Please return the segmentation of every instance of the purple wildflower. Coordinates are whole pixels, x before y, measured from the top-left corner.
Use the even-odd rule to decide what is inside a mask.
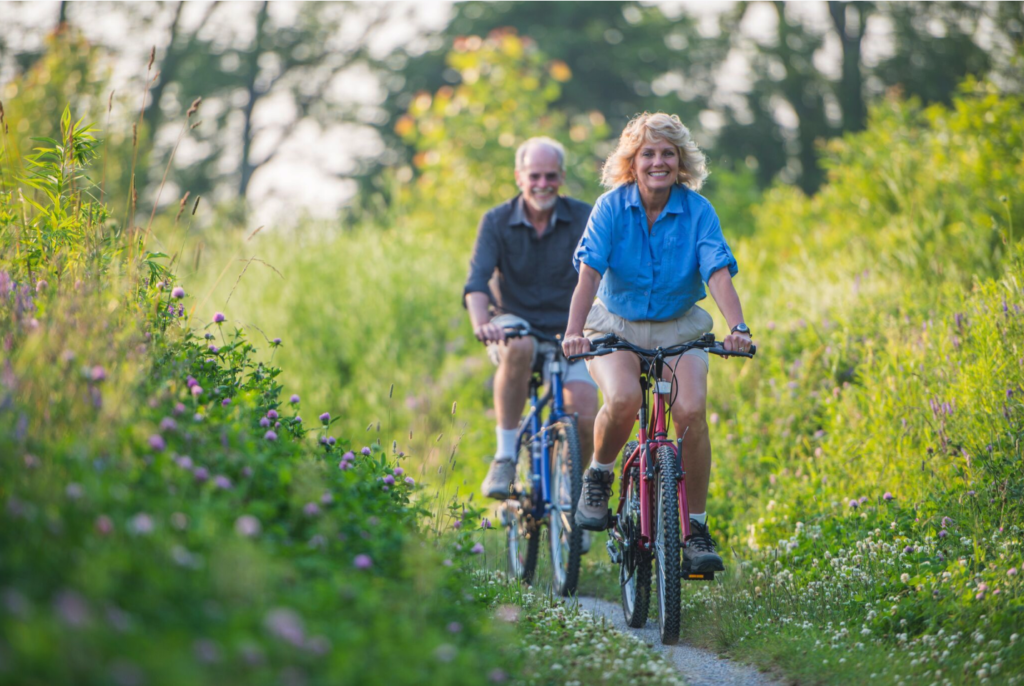
[[[1016,567],[1014,567],[1007,570],[1007,575],[1012,577],[1017,575],[1018,571]]]
[[[492,524],[490,520],[488,518],[484,517],[481,522],[481,528],[484,529],[488,529],[492,528]]]
[[[462,630],[462,625],[458,622],[453,621],[447,625],[447,630],[451,633],[458,633]]]
[[[154,434],[149,437],[148,442],[151,449],[158,452],[163,451],[166,447],[166,443],[163,438],[163,437],[158,434]]]
[[[75,592],[66,590],[59,593],[54,601],[54,608],[57,614],[64,623],[71,627],[82,627],[90,622],[90,617],[89,608],[86,601],[82,596]]]
[[[913,553],[915,550],[914,546],[911,545],[907,545],[904,549],[903,553],[909,554]]]
[[[276,441],[278,437],[276,433],[272,430],[268,430],[264,435],[264,439],[271,441]]]
[[[204,392],[202,388],[197,384],[191,387],[191,391],[192,395],[196,397],[200,396]]]
[[[355,557],[353,562],[354,566],[358,569],[369,569],[372,565],[372,560],[368,555],[364,554],[360,554]]]
[[[333,436],[328,436],[327,439],[327,444],[331,446],[335,445],[337,441],[336,440]]]
[[[253,474],[252,468],[248,466],[244,466],[242,470],[242,476],[245,478],[251,478]]]
[[[113,521],[106,515],[101,515],[96,518],[94,525],[95,529],[100,535],[105,536],[109,535],[113,530]]]
[[[252,515],[243,515],[238,518],[235,523],[235,531],[240,535],[247,537],[251,537],[259,534],[261,529],[260,521]]]
[[[304,627],[301,618],[295,611],[285,608],[276,608],[268,612],[264,620],[264,626],[271,635],[297,647],[301,647],[305,641]]]
[[[279,415],[277,411],[272,409],[268,411],[266,415],[269,419],[274,420],[278,419]]]
[[[329,492],[325,492],[321,497],[320,502],[324,505],[328,505],[334,502],[333,494]]]
[[[218,347],[214,345],[209,345],[208,350],[211,354],[215,354],[219,352],[219,348]]]
[[[264,417],[260,419],[259,424],[262,428],[268,428],[270,425],[270,421],[268,418]]]
[[[172,431],[177,428],[177,424],[174,419],[169,417],[164,417],[161,421],[159,426],[161,431]]]
[[[226,407],[230,405],[232,401],[233,400],[229,397],[222,399],[222,406]]]
[[[411,477],[406,477],[404,481],[407,485],[411,486],[415,486],[415,480]]]
[[[187,410],[184,404],[180,402],[177,402],[174,407],[173,412],[176,415],[180,415],[182,414]]]
[[[329,424],[330,420],[330,414],[325,412],[319,416],[320,421],[325,425]]]
[[[850,508],[855,509],[857,509],[860,505],[859,501],[856,499],[851,499],[848,504]]]
[[[404,469],[400,467],[397,467],[393,469],[393,474],[396,476],[400,476],[404,473]]]
[[[479,541],[473,545],[470,552],[474,554],[482,554],[484,551],[484,547]]]
[[[282,342],[282,338],[274,338],[271,343],[275,346],[280,346]]]
[[[353,466],[348,460],[342,459],[339,463],[339,469],[343,471],[351,469]]]
[[[888,502],[892,500],[893,500],[894,496],[891,492],[886,491],[883,496],[883,499]]]
[[[173,288],[171,294],[173,298],[179,299],[184,298],[185,292],[183,288],[179,286]]]
[[[194,467],[192,459],[186,455],[184,456],[180,456],[175,460],[178,466],[184,469],[190,470]]]
[[[190,389],[198,384],[197,380],[193,377],[189,376],[187,380],[187,387],[190,388]]]
[[[347,451],[342,457],[343,460],[354,460],[355,458],[355,454],[351,451]]]
[[[938,532],[938,536],[940,539],[944,538],[948,536],[948,534],[947,530],[943,529]]]
[[[223,475],[219,475],[215,477],[214,482],[215,485],[218,489],[227,490],[232,488],[232,484],[229,478]]]
[[[204,467],[200,466],[193,469],[193,475],[196,480],[201,483],[207,481],[209,477],[209,471]]]
[[[385,475],[387,476],[383,477],[383,482],[389,486],[394,484],[395,480],[393,476],[391,475]]]
[[[100,382],[104,381],[107,377],[104,367],[96,365],[91,368],[90,373],[90,377],[92,381],[96,382]]]
[[[304,514],[310,517],[314,517],[320,514],[321,510],[318,504],[314,502],[309,502],[304,506],[303,510]]]
[[[298,394],[294,394],[290,397],[290,401],[292,404],[296,404],[300,402],[300,397]]]
[[[367,456],[371,455],[371,449],[368,447],[363,447],[361,451],[362,455]]]
[[[129,521],[129,530],[134,533],[140,535],[146,535],[152,532],[154,528],[154,523],[150,515],[143,513],[138,513]]]
[[[213,323],[218,324],[224,322],[226,318],[224,314],[220,312],[216,312],[213,317]]]

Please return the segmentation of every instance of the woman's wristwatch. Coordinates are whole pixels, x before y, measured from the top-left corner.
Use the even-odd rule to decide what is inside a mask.
[[[731,328],[731,333],[739,333],[751,337],[751,332],[748,326],[743,322],[739,323]]]

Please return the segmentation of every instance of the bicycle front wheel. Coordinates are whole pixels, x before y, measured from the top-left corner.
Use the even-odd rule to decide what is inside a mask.
[[[678,460],[675,451],[667,446],[661,446],[657,452],[658,462],[655,482],[657,498],[655,516],[652,521],[655,553],[660,635],[663,644],[672,645],[678,642],[681,616],[680,548],[680,532],[678,496],[679,481]]]
[[[641,502],[640,497],[640,472],[638,464],[634,464],[623,476],[619,487],[624,499],[623,509],[616,526],[620,538],[619,549],[620,564],[619,577],[622,605],[626,624],[633,629],[645,626],[648,616],[650,599],[652,562],[650,553],[642,549],[640,538],[641,534],[640,517]],[[638,443],[630,440],[624,448],[622,459],[624,463],[636,448]]]
[[[506,528],[507,562],[510,576],[527,584],[532,585],[539,555],[540,541],[540,526],[534,515],[534,495],[532,491],[530,441],[530,437],[525,437],[519,443],[517,457],[517,482],[513,488],[516,498],[505,500],[502,521]]]
[[[555,428],[551,453],[551,500],[548,517],[549,539],[552,564],[552,592],[562,596],[569,596],[576,592],[578,582],[582,549],[583,530],[575,523],[575,513],[582,489],[582,477],[583,473],[577,426],[573,417],[564,417]]]

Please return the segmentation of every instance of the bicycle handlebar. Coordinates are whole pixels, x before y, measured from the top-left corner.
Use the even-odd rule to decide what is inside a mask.
[[[619,351],[628,351],[647,357],[671,357],[683,354],[687,350],[700,348],[709,353],[725,357],[734,356],[752,358],[756,352],[756,346],[752,344],[750,352],[729,351],[717,345],[714,334],[707,333],[699,339],[667,348],[660,348],[653,350],[641,348],[621,339],[614,334],[607,334],[591,341],[592,351],[566,357],[569,362],[581,359],[607,355]]]
[[[534,330],[527,326],[505,326],[501,328],[505,334],[506,338],[514,338],[528,336],[532,336],[541,341],[557,344],[560,348],[561,342],[561,336],[551,336]]]

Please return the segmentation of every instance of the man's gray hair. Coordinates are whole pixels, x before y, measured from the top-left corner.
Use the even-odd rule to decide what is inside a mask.
[[[558,157],[559,167],[561,171],[565,172],[565,150],[561,143],[547,136],[542,136],[531,138],[522,143],[518,148],[515,155],[515,170],[522,169],[527,154],[533,147],[546,147],[554,151]]]

